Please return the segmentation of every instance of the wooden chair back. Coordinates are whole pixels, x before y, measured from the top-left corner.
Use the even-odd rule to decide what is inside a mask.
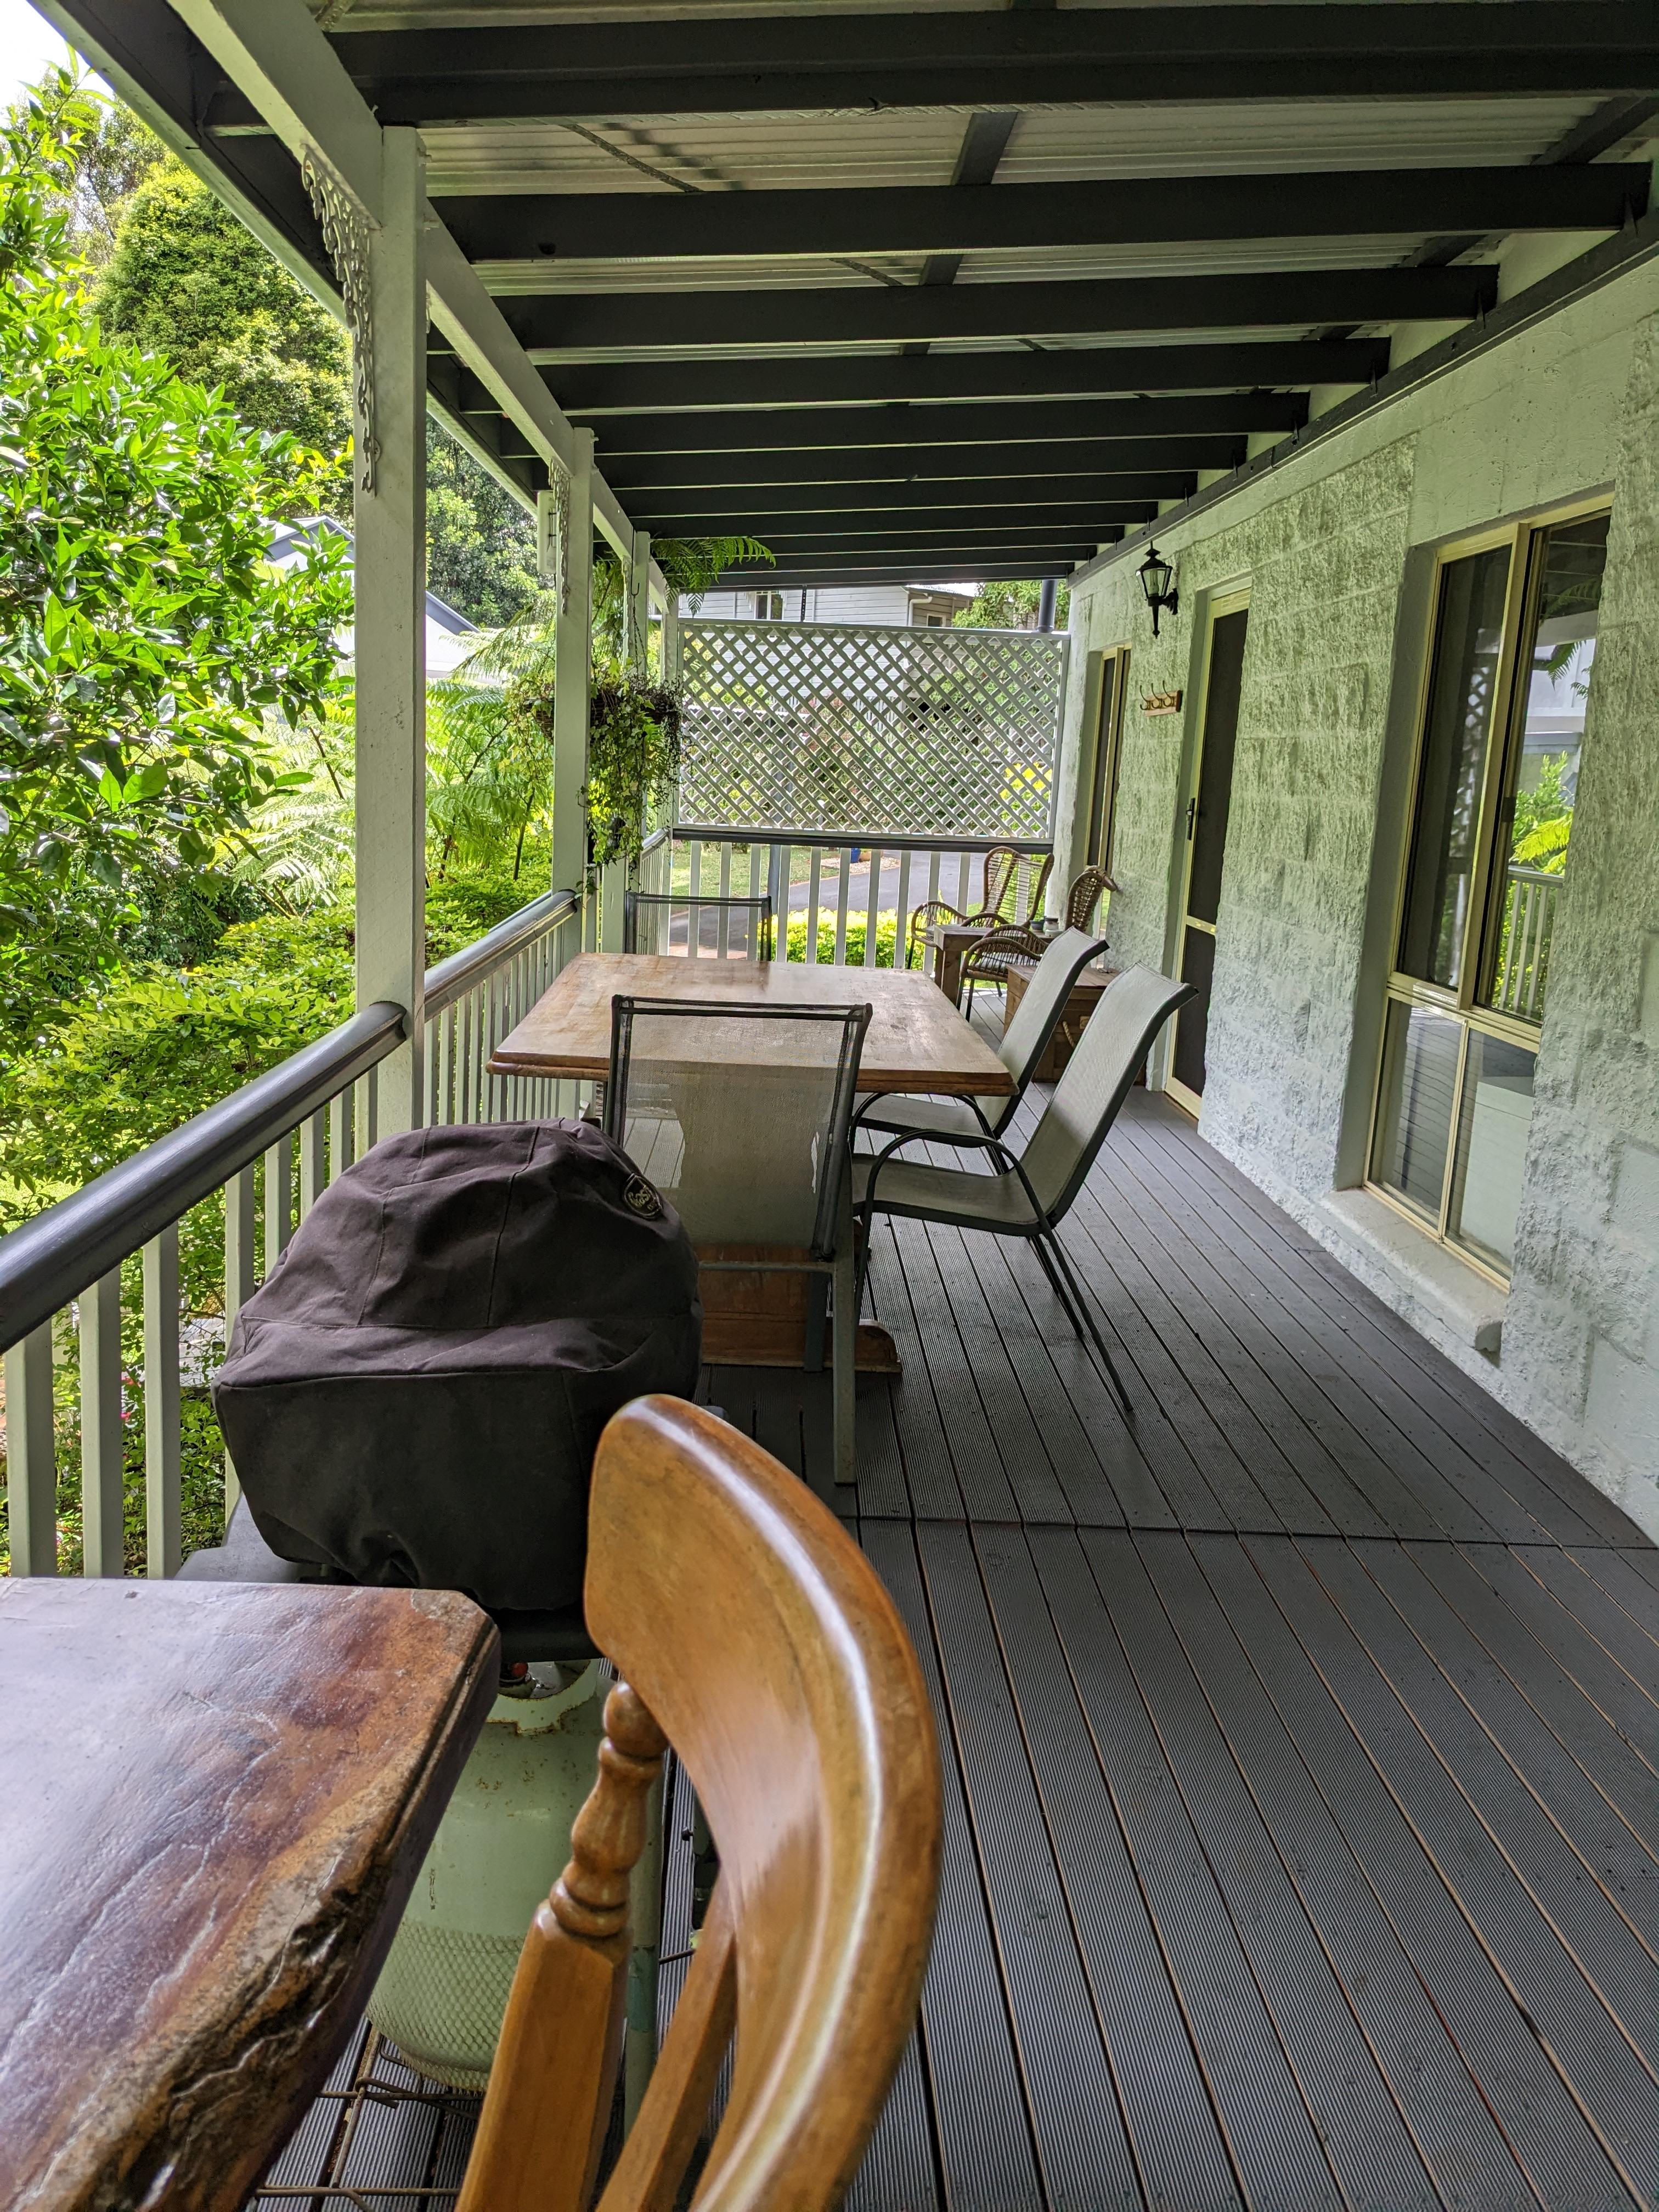
[[[1063,927],[1067,929],[1088,932],[1103,896],[1121,888],[1107,870],[1094,865],[1085,867],[1073,881],[1068,891]]]
[[[692,2202],[710,2212],[808,2212],[836,2205],[857,2169],[915,2017],[931,1936],[941,1828],[938,1755],[925,1686],[893,1603],[861,1554],[809,1490],[750,1440],[699,1407],[659,1396],[640,1400],[610,1422],[594,1463],[586,1596],[590,1631],[623,1678],[607,1702],[599,1781],[573,1830],[571,1862],[532,1927],[517,1973],[458,2212],[573,2212],[588,2203],[612,2099],[626,1978],[628,1878],[643,1843],[646,1799],[668,1741],[688,1771],[720,1853],[720,1879],[654,2075],[600,2201],[600,2212],[669,2212],[706,2116],[726,2045],[737,2035],[731,2094]]]

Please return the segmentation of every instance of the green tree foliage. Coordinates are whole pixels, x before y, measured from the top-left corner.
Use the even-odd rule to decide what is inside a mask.
[[[532,605],[538,592],[534,524],[507,492],[435,422],[428,419],[427,440],[428,586],[434,593],[482,627],[495,629]]]
[[[333,318],[176,157],[168,154],[149,167],[123,206],[113,249],[96,287],[96,307],[106,331],[149,352],[164,353],[178,375],[222,392],[241,422],[251,428],[292,434],[300,443],[332,458],[343,454],[350,434],[347,338]],[[349,488],[343,469],[330,489],[334,506],[349,501]]]
[[[952,619],[953,627],[999,629],[1036,628],[1042,586],[1035,579],[1009,582],[984,583],[968,608],[957,613]],[[1058,586],[1054,621],[1056,628],[1065,629],[1069,617],[1069,591],[1063,582]]]
[[[1564,872],[1574,807],[1564,787],[1570,755],[1546,755],[1540,763],[1538,781],[1532,790],[1516,793],[1511,855],[1514,862],[1559,874]]]
[[[316,709],[334,676],[333,635],[349,609],[337,548],[325,544],[281,576],[266,566],[266,516],[283,502],[310,503],[321,465],[289,437],[250,434],[218,396],[176,379],[167,363],[105,340],[90,314],[69,240],[65,194],[88,119],[82,103],[31,103],[0,128],[0,1031],[15,1045],[107,942],[112,925],[138,919],[160,883],[210,872],[224,841],[246,836],[251,814],[276,783],[264,736],[268,714],[293,721]]]

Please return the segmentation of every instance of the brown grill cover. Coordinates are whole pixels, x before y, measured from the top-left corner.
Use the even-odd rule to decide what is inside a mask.
[[[386,1138],[322,1194],[266,1282],[239,1315],[213,1395],[228,1445],[258,1531],[279,1557],[330,1567],[362,1583],[461,1589],[489,1609],[547,1609],[579,1600],[585,1559],[586,1500],[592,1453],[609,1415],[643,1392],[694,1394],[702,1323],[695,1254],[677,1216],[619,1149],[586,1122],[448,1126]]]

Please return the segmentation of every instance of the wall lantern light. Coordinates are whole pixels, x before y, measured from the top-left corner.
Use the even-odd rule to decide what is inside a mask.
[[[1174,572],[1172,567],[1158,551],[1154,544],[1138,571],[1145,598],[1152,617],[1152,633],[1155,639],[1159,634],[1159,614],[1164,610],[1173,616],[1178,612],[1178,594],[1174,587]]]

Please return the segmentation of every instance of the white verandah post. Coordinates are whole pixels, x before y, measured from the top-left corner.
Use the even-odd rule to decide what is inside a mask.
[[[575,434],[556,623],[554,803],[552,888],[583,890],[586,866],[586,827],[580,793],[586,779],[591,668],[593,433],[581,429]]]
[[[367,232],[373,422],[358,420],[355,520],[356,993],[358,1006],[390,1000],[408,1010],[409,1036],[378,1070],[377,1131],[383,1133],[418,1127],[425,1117],[422,1059],[425,854],[425,454],[427,299],[424,262],[424,158],[416,131],[392,127],[382,132],[381,222]]]

